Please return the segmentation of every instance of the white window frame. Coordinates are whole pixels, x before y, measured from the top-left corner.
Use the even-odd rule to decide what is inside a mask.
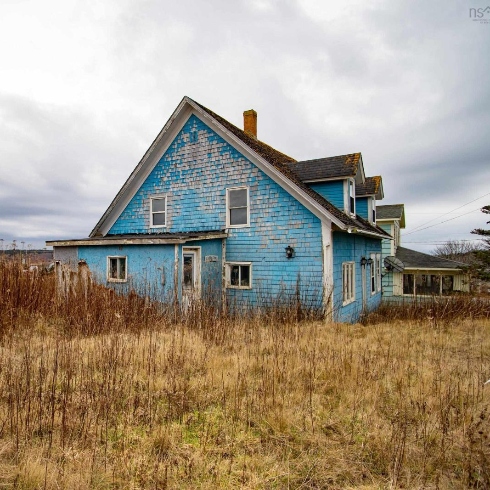
[[[380,292],[382,288],[381,289],[382,284],[381,269],[381,254],[377,253],[376,256],[376,276],[377,292]]]
[[[249,187],[245,186],[241,186],[237,187],[226,188],[226,228],[239,228],[250,227],[250,198]],[[244,224],[238,224],[232,225],[230,222],[230,200],[229,195],[231,191],[244,190],[244,188],[247,192],[247,207],[246,205],[247,213],[247,222]]]
[[[355,181],[353,178],[345,179],[346,184],[344,188],[345,190],[345,212],[353,217],[357,216],[356,215],[356,202],[355,185]]]
[[[227,262],[225,270],[226,278],[226,287],[230,289],[252,289],[252,262]],[[241,267],[245,266],[249,266],[249,286],[235,285],[231,285],[231,270],[233,266],[240,266],[240,279],[241,277]],[[241,282],[241,279],[238,281]]]
[[[375,197],[371,197],[369,200],[368,213],[368,221],[374,224],[376,224],[376,201]]]
[[[355,301],[355,262],[342,262],[342,282],[343,306],[351,303]]]
[[[371,295],[375,295],[377,291],[377,277],[376,273],[377,267],[377,261],[376,254],[372,253],[370,257],[372,261],[370,268],[370,285]]]
[[[150,227],[153,228],[165,228],[167,225],[167,196],[150,196]],[[153,211],[153,202],[157,200],[164,200],[165,202],[165,210],[163,211]],[[165,216],[165,224],[161,225],[158,225],[154,224],[153,219],[155,214],[164,214]]]
[[[107,281],[109,282],[120,283],[127,282],[128,268],[128,263],[127,256],[107,256]],[[117,277],[111,277],[111,260],[117,260]],[[123,259],[125,264],[124,271],[124,277],[120,277],[121,267],[121,262]]]

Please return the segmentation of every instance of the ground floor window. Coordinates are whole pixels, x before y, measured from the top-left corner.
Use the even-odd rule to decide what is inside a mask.
[[[226,266],[226,270],[227,288],[250,289],[252,286],[252,267],[251,263],[227,263]]]
[[[403,294],[412,295],[440,295],[449,294],[454,291],[454,276],[450,275],[424,274],[403,274]]]
[[[107,277],[108,281],[113,282],[125,282],[127,279],[127,257],[118,256],[114,257],[107,257]]]
[[[345,305],[354,301],[355,299],[355,262],[343,262],[342,267],[343,303]]]

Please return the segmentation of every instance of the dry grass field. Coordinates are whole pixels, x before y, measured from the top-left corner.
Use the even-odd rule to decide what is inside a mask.
[[[295,313],[283,310],[242,318],[225,317],[201,305],[181,319],[169,309],[149,305],[134,295],[122,298],[95,287],[87,293],[57,298],[52,277],[25,273],[16,265],[0,263],[0,488],[37,489],[201,489],[214,488],[279,489],[490,488],[490,384],[483,385],[490,376],[490,307],[472,298],[415,308],[386,308],[368,318],[364,325],[331,324],[316,320],[297,320]]]

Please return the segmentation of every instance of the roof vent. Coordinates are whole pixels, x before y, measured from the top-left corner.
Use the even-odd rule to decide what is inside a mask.
[[[244,119],[244,131],[249,135],[256,139],[257,139],[257,112],[252,109],[250,110],[244,111],[243,115]]]

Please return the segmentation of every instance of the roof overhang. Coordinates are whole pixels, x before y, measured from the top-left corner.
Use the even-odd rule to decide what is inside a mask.
[[[90,234],[90,237],[105,236],[129,203],[131,199],[141,186],[169,147],[190,116],[194,115],[210,127],[226,141],[302,204],[319,219],[333,223],[343,230],[348,229],[346,225],[317,202],[303,190],[258,154],[204,110],[190,98],[184,97],[174,112],[112,202]],[[361,156],[360,165],[362,176],[364,176]]]
[[[407,271],[420,273],[421,272],[456,272],[460,273],[465,271],[463,268],[441,268],[443,267],[435,268],[418,267],[414,266],[405,266],[403,273],[406,273]]]
[[[46,241],[46,246],[61,247],[75,246],[128,245],[156,245],[179,244],[196,241],[227,238],[229,234],[222,232],[210,233],[177,234],[172,236],[157,235],[145,236],[117,236],[117,235],[101,237],[67,240]]]

